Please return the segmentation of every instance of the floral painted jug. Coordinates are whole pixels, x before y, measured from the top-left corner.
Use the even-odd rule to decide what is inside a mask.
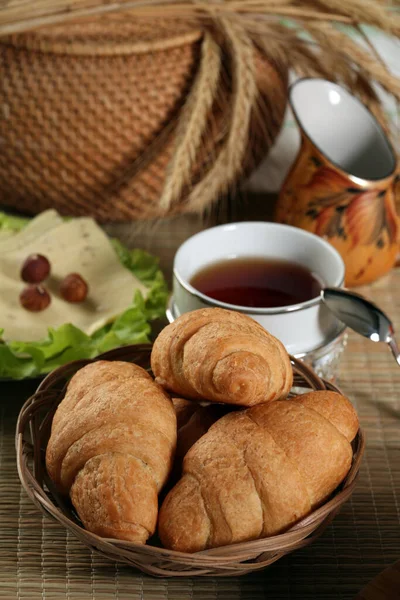
[[[346,265],[346,285],[350,287],[369,283],[388,272],[396,262],[398,252],[399,224],[395,206],[395,194],[400,192],[400,180],[395,153],[381,127],[365,106],[343,88],[331,82],[319,79],[301,79],[292,86],[290,92],[290,103],[301,132],[302,143],[298,156],[282,188],[277,204],[275,217],[277,221],[302,228],[325,238],[339,251]]]

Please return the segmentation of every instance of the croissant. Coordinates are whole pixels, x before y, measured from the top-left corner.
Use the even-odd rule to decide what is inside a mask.
[[[65,395],[54,416],[51,433],[46,452],[46,463],[48,474],[61,493],[70,495],[73,504],[85,527],[98,535],[143,543],[154,533],[158,514],[158,494],[168,478],[171,469],[176,443],[176,416],[170,399],[161,387],[155,383],[145,370],[130,363],[99,361],[82,368],[71,380]]]
[[[140,377],[148,380],[152,380],[149,374],[143,369],[135,364],[119,361],[114,361],[111,369],[109,361],[96,361],[79,370],[71,380],[68,386],[68,392],[58,407],[52,422],[52,431],[66,415],[69,420],[71,412],[77,405],[87,392],[93,389],[98,385],[101,385],[108,381],[123,380],[133,377]]]
[[[217,308],[209,308],[186,313],[164,329],[157,338],[154,344],[151,357],[151,366],[157,382],[166,389],[186,398],[207,400],[238,405],[249,406],[286,397],[292,385],[293,376],[290,359],[283,345],[254,320],[240,313]]]
[[[202,437],[215,422],[229,411],[228,405],[216,404],[201,404],[198,402],[191,401],[181,398],[172,398],[172,402],[176,413],[177,421],[177,444],[175,456],[175,466],[180,469],[184,457],[188,451],[200,437]]]
[[[322,391],[299,396],[294,399],[258,405],[244,411],[232,412],[216,422],[203,437],[198,440],[185,456],[183,464],[183,476],[165,498],[159,513],[159,534],[165,548],[186,552],[192,552],[278,534],[293,525],[325,501],[348,473],[352,460],[351,442],[358,429],[358,419],[353,407],[345,397],[333,392]]]

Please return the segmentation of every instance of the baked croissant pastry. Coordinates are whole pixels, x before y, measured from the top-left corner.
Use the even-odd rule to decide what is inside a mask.
[[[243,411],[232,412],[216,422],[203,437],[198,440],[184,457],[182,478],[166,497],[159,512],[159,534],[165,548],[186,552],[192,552],[278,534],[297,522],[326,500],[348,473],[352,460],[351,442],[358,429],[358,419],[353,407],[345,397],[333,392],[321,391],[283,401],[262,404]]]
[[[250,406],[286,397],[292,385],[293,376],[290,359],[282,343],[270,334],[254,320],[240,313],[217,308],[211,308],[185,313],[161,332],[154,343],[151,358],[151,366],[157,382],[166,389],[186,398],[199,399],[246,406]]]
[[[70,380],[65,397],[60,404],[54,417],[52,430],[46,453],[46,465],[50,477],[60,491],[65,494],[69,493],[74,507],[86,528],[99,535],[143,543],[154,533],[158,514],[158,494],[167,479],[171,469],[176,443],[176,416],[170,399],[161,387],[155,383],[145,370],[130,363],[98,361],[83,368]]]
[[[76,373],[69,383],[68,388],[68,392],[58,407],[52,422],[52,430],[56,427],[61,419],[67,415],[70,419],[71,412],[85,395],[88,391],[92,390],[95,386],[103,384],[108,381],[125,380],[134,377],[139,377],[151,380],[150,375],[142,368],[134,364],[121,361],[116,361],[112,362],[112,369],[109,361],[97,361],[87,365]]]

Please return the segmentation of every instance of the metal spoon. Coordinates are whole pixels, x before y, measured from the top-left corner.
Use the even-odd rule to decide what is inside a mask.
[[[400,350],[394,336],[394,328],[392,323],[388,316],[377,306],[359,294],[340,288],[326,288],[321,292],[323,301],[326,305],[336,317],[351,329],[375,342],[384,342],[388,344],[397,363],[400,365]]]

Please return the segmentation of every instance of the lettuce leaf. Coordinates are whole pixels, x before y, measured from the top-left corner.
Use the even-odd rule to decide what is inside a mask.
[[[0,212],[0,231],[5,231],[18,232],[29,223],[29,219],[17,216],[13,216],[2,212]]]
[[[2,331],[0,328],[0,379],[19,379],[44,375],[55,368],[73,360],[93,358],[101,353],[125,345],[149,342],[151,331],[150,321],[164,316],[168,297],[167,284],[159,268],[157,258],[142,250],[137,249],[129,250],[117,240],[110,240],[122,264],[139,278],[150,290],[145,300],[140,291],[136,291],[131,305],[111,323],[107,324],[90,336],[68,322],[57,329],[49,328],[47,337],[40,341],[12,342],[1,342]],[[20,231],[29,220],[9,216],[0,212],[0,230]]]

